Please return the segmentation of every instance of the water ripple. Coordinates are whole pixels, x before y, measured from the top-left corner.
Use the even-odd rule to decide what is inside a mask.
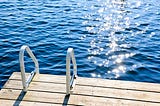
[[[74,47],[78,66],[78,72],[79,76],[88,77],[97,77],[110,79],[114,79],[138,81],[143,81],[160,83],[160,69],[159,71],[160,63],[160,40],[159,36],[160,32],[159,22],[160,18],[160,4],[158,0],[119,0],[89,0],[85,1],[61,0],[49,0],[45,1],[41,0],[33,0],[29,1],[25,0],[1,0],[0,3],[0,44],[1,48],[0,51],[0,89],[12,72],[20,71],[18,59],[19,49],[22,45],[29,45],[35,54],[39,61],[41,73],[64,75],[65,73],[65,61],[66,51],[68,47]],[[26,71],[28,72],[33,69],[33,63],[26,55]]]

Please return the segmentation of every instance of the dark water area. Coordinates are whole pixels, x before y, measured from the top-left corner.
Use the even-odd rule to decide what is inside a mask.
[[[93,77],[107,79],[125,80],[132,81],[149,82],[160,83],[160,2],[157,0],[0,0],[0,89],[12,73],[13,72],[20,72],[19,61],[19,50],[22,45],[28,45],[38,59],[40,67],[40,73],[61,75],[65,75],[65,61],[67,48],[72,47],[75,51],[75,56],[77,60],[78,70],[78,75],[82,77]],[[25,58],[26,72],[29,72],[34,69],[34,65],[31,60],[26,54]]]

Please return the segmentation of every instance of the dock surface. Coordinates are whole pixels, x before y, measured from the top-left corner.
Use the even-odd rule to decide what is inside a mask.
[[[14,72],[6,83],[3,87],[0,92],[0,106],[34,106],[67,106],[65,105],[71,106],[75,105],[84,106],[160,106],[160,84],[150,83],[135,82],[127,81],[109,80],[105,79],[89,78],[78,77],[76,80],[76,84],[72,94],[68,96],[66,96],[66,84],[65,86],[66,77],[64,76],[56,75],[40,74],[36,74],[29,86],[27,91],[25,94],[22,90],[21,73],[19,72]],[[26,76],[28,75],[30,74],[26,74]]]

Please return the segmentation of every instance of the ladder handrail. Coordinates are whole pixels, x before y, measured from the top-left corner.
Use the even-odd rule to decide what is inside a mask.
[[[74,79],[75,80],[77,76],[77,66],[75,56],[74,57],[74,52],[73,48],[68,48],[66,58],[66,93],[68,96],[71,92],[71,91],[73,88],[75,84],[75,83]],[[71,78],[70,74],[70,65],[72,59],[73,69],[73,74]]]
[[[39,66],[38,62],[36,58],[29,47],[27,45],[23,45],[20,49],[19,55],[20,67],[22,80],[23,90],[24,91],[26,92],[29,85],[33,78],[35,74],[39,74]],[[35,65],[35,67],[34,71],[32,71],[30,75],[27,79],[26,81],[25,71],[24,58],[24,53],[25,49],[33,61]]]
[[[36,58],[29,47],[25,45],[23,45],[20,50],[19,56],[20,66],[22,80],[23,90],[25,92],[27,92],[27,89],[30,83],[35,75],[35,74],[39,74],[39,66],[38,62]],[[76,60],[74,55],[74,51],[73,48],[68,48],[66,58],[66,93],[67,95],[71,94],[71,92],[73,89],[75,84],[75,80],[77,77],[77,67]],[[35,67],[34,71],[31,72],[29,77],[28,77],[26,81],[25,71],[24,58],[24,53],[26,50],[27,52],[33,61],[35,65]],[[73,74],[71,78],[70,72],[71,74],[70,69],[71,61],[72,59],[73,69]]]

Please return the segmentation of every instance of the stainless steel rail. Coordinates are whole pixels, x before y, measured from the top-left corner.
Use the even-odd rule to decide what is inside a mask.
[[[19,56],[20,66],[21,73],[22,79],[23,91],[27,92],[27,89],[34,76],[36,73],[39,74],[39,66],[38,62],[36,58],[28,46],[24,45],[23,45],[20,50]],[[33,61],[35,65],[35,69],[31,72],[29,77],[28,77],[26,81],[25,70],[24,59],[24,55],[25,49]]]
[[[67,95],[71,94],[71,92],[73,89],[75,84],[75,80],[77,77],[77,67],[76,60],[74,55],[74,51],[73,48],[68,48],[66,58],[66,93]],[[70,69],[71,61],[72,59],[73,69],[73,74],[71,78],[70,72],[71,74]]]
[[[19,56],[20,66],[22,80],[23,90],[25,92],[27,92],[27,89],[30,83],[35,75],[35,74],[39,74],[39,66],[38,62],[36,58],[28,46],[24,45],[23,45],[20,50]],[[75,85],[75,80],[77,77],[77,67],[76,60],[74,55],[74,51],[73,48],[68,48],[66,58],[66,94],[68,95],[72,93],[70,92],[72,92]],[[24,55],[25,49],[33,61],[35,65],[35,69],[31,72],[29,77],[26,80],[25,71],[24,59]],[[71,62],[72,60],[73,68],[73,74],[71,77],[71,72],[70,68],[71,66]]]

